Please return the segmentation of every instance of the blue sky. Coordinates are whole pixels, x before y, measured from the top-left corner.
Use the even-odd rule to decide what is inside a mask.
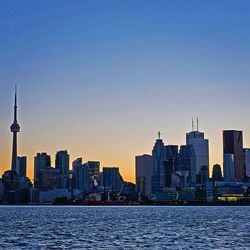
[[[53,156],[58,149],[67,148],[73,157],[82,156],[85,160],[98,159],[105,165],[115,165],[121,168],[122,174],[132,180],[134,172],[134,155],[142,153],[150,153],[157,131],[161,130],[166,144],[184,144],[185,134],[190,129],[192,116],[200,116],[201,128],[210,140],[211,165],[216,162],[222,163],[221,129],[244,129],[245,146],[250,146],[249,141],[250,131],[249,127],[250,55],[250,2],[242,0],[198,1],[152,1],[143,0],[85,1],[45,1],[12,1],[0,1],[0,4],[0,140],[0,169],[4,170],[9,168],[11,135],[8,131],[12,118],[13,95],[14,85],[18,83],[19,97],[19,119],[21,126],[19,149],[20,154],[28,155],[31,172],[33,165],[33,157],[36,152],[47,151]]]

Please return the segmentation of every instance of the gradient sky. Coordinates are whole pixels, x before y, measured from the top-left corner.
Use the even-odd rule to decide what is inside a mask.
[[[250,148],[250,0],[195,0],[157,0],[86,0],[82,1],[46,0],[12,0],[0,1],[0,174],[10,168],[12,134],[8,131],[13,119],[14,84],[18,83],[19,103],[19,121],[21,128],[19,135],[19,155],[28,155],[28,173],[33,177],[33,157],[38,152],[48,152],[54,161],[56,150],[67,149],[71,156],[71,162],[77,157],[83,157],[84,161],[93,160],[101,160],[101,166],[117,166],[126,180],[134,181],[134,159],[135,155],[151,152],[158,131],[162,131],[162,136],[166,144],[185,144],[185,133],[191,130],[191,118],[199,116],[201,129],[210,141],[210,164],[222,163],[222,129],[239,129],[244,131],[244,146]]]

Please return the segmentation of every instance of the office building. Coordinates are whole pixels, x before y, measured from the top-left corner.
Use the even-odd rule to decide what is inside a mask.
[[[166,161],[166,153],[164,144],[162,139],[160,139],[160,132],[156,141],[152,151],[153,170],[152,183],[152,194],[154,194],[158,192],[161,192],[162,190],[166,185],[166,170],[164,162]]]
[[[188,178],[187,182],[192,186],[195,185],[196,181],[196,169],[197,171],[196,164],[197,163],[196,158],[195,150],[193,146],[194,145],[182,145],[180,148],[178,157],[177,162],[176,171],[182,171],[188,172]]]
[[[137,192],[143,195],[150,196],[152,193],[152,181],[153,169],[153,165],[152,156],[150,155],[143,155],[139,156],[136,156],[135,159],[136,180],[136,188]]]
[[[39,186],[41,190],[56,189],[63,189],[63,177],[59,169],[57,169],[52,167],[48,167],[45,169],[41,169],[40,172],[40,184]]]
[[[223,181],[222,172],[221,170],[221,166],[219,164],[215,164],[213,167],[212,176],[212,180],[215,181]]]
[[[244,152],[245,166],[245,174],[247,178],[250,178],[250,148],[246,148],[245,150],[244,148]]]
[[[68,152],[66,151],[68,150],[61,150],[63,151],[58,151],[56,154],[55,164],[55,168],[59,170],[63,177],[63,188],[69,188],[69,161],[70,161]]]
[[[37,154],[34,158],[34,184],[36,188],[39,188],[40,186],[41,180],[40,175],[40,171],[49,167],[51,167],[51,160],[50,156],[46,153],[37,153]]]
[[[245,177],[244,161],[243,142],[243,135],[242,131],[230,130],[226,130],[224,131],[223,132],[223,148],[224,154],[232,154],[233,156],[234,168],[234,172],[233,170],[234,177],[233,179],[237,181],[243,181]]]
[[[73,188],[85,193],[87,193],[89,190],[89,183],[90,185],[89,176],[89,169],[87,164],[82,164],[82,158],[78,158],[74,161],[73,162],[73,185],[72,183]]]
[[[91,186],[97,186],[99,182],[100,166],[100,162],[98,161],[88,161],[87,163],[89,171],[89,175],[90,181]]]
[[[232,181],[236,181],[235,176],[235,165],[234,154],[224,154],[223,170],[224,174],[224,181],[228,181],[228,182]]]
[[[206,166],[209,167],[209,143],[208,139],[205,139],[204,134],[203,132],[199,132],[198,129],[198,120],[197,122],[197,129],[195,132],[194,130],[189,133],[186,134],[186,145],[192,145],[194,148],[196,159],[196,174],[198,174],[199,173],[202,166]]]
[[[169,146],[165,146],[166,156],[166,160],[164,163],[166,171],[166,187],[171,187],[173,184],[173,175],[177,169],[176,170],[178,155],[178,146],[174,145],[167,145]]]
[[[123,184],[123,179],[120,174],[119,172],[119,168],[115,167],[105,167],[103,168],[102,177],[102,182],[105,189],[106,190],[110,191],[114,191],[119,192]]]
[[[18,174],[19,174],[20,177],[26,177],[26,173],[27,161],[27,157],[23,156],[21,157],[17,157],[17,165],[16,169]]]

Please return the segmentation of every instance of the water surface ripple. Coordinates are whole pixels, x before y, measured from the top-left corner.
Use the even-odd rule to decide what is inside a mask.
[[[133,249],[137,248],[144,249],[250,249],[250,207],[65,207],[43,206],[38,207],[30,206],[0,206],[0,248],[13,249]]]

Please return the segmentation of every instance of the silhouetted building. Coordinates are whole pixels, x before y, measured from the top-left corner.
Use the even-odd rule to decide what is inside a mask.
[[[234,178],[236,181],[240,181],[244,180],[245,176],[244,163],[243,144],[243,135],[242,131],[230,130],[227,130],[223,131],[223,144],[224,154],[232,154],[234,157]]]
[[[198,174],[201,168],[201,166],[205,166],[209,167],[209,140],[204,138],[204,134],[203,132],[199,132],[197,127],[197,131],[193,131],[189,133],[186,134],[186,144],[189,145],[193,145],[195,153],[196,159],[196,174]]]
[[[197,176],[197,184],[199,184],[205,186],[207,181],[209,181],[209,170],[207,166],[202,166],[200,170],[198,175]]]
[[[16,88],[15,90],[15,97],[14,114],[14,119],[13,123],[10,128],[10,129],[13,134],[13,138],[12,153],[12,161],[11,170],[13,171],[17,171],[17,133],[20,132],[20,127],[17,121],[17,97]]]
[[[100,170],[100,162],[96,161],[88,161],[87,165],[88,165],[90,181],[91,186],[96,186],[98,185]]]
[[[17,169],[16,167],[17,173],[18,173],[20,177],[26,177],[26,173],[27,161],[27,157],[23,156],[21,157],[17,157]]]
[[[234,154],[224,154],[223,170],[224,174],[224,181],[235,181],[235,167]]]
[[[48,167],[45,169],[40,170],[40,180],[41,180],[40,184],[40,188],[41,190],[56,189],[63,189],[63,177],[59,169],[54,168],[50,167]]]
[[[153,168],[152,156],[150,155],[140,155],[142,156],[137,156],[135,157],[136,171],[136,189],[140,194],[150,196],[152,193],[152,189],[151,191],[152,186],[152,182]]]
[[[16,204],[20,203],[19,191],[20,189],[20,180],[19,176],[15,170],[7,170],[9,171],[5,171],[2,177],[2,180],[4,188],[4,192],[3,199],[5,203],[10,204]]]
[[[37,154],[34,158],[34,186],[37,188],[39,188],[41,183],[40,171],[45,169],[51,167],[51,159],[49,155],[46,154],[48,153],[37,153]]]
[[[113,191],[120,191],[121,187],[123,183],[123,179],[120,174],[119,172],[119,168],[115,167],[105,167],[104,166],[102,175],[103,181],[103,185],[106,190]]]
[[[215,181],[223,181],[222,172],[221,170],[221,166],[219,164],[215,164],[213,167],[212,176],[212,180]]]
[[[162,190],[166,185],[166,168],[164,164],[164,163],[166,160],[166,153],[164,144],[162,140],[159,135],[158,139],[157,139],[152,151],[153,167],[152,186],[152,194],[154,194],[158,192],[161,192]]]
[[[195,185],[196,181],[196,156],[195,151],[193,145],[182,145],[180,148],[180,149],[177,161],[176,171],[186,171],[190,174],[188,174],[189,177],[187,181],[191,186]]]
[[[82,158],[77,158],[73,163],[73,189],[76,189],[86,193],[89,191],[89,183],[90,185],[89,176],[89,169],[87,164],[82,164]]]
[[[57,170],[58,168],[63,178],[63,187],[64,189],[69,188],[69,154],[68,155],[67,150],[57,151],[56,155],[55,166]]]
[[[136,191],[136,185],[134,183],[128,182],[124,182],[122,187],[120,191],[120,194],[123,196],[125,196],[127,200],[137,200],[138,197]]]
[[[244,149],[245,167],[246,177],[250,178],[250,148],[248,148]]]
[[[178,146],[174,145],[167,145],[169,146],[165,146],[166,156],[166,161],[164,162],[166,173],[166,187],[171,187],[173,184],[173,175],[175,172],[177,167],[178,151]]]

